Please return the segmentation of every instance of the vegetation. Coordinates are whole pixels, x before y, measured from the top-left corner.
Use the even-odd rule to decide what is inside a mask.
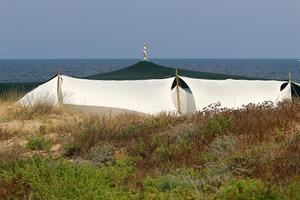
[[[52,141],[49,139],[45,139],[42,135],[38,135],[36,136],[32,136],[28,137],[27,141],[27,145],[25,146],[31,150],[48,150],[50,149],[52,145]]]
[[[25,112],[21,114],[20,108],[7,98],[3,98],[0,105],[0,199],[234,199],[300,199],[300,158],[299,101],[284,102],[276,107],[268,102],[261,105],[249,105],[240,110],[225,110],[219,111],[217,106],[212,106],[204,112],[189,116],[176,116],[164,113],[154,117],[129,114],[116,116],[92,116],[82,113],[75,113],[68,110],[41,103],[24,108]]]

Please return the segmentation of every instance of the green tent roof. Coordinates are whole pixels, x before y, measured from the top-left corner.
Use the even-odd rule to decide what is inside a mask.
[[[175,68],[172,68],[159,65],[149,61],[141,61],[128,67],[118,70],[106,73],[99,74],[86,77],[84,77],[88,79],[105,80],[134,80],[155,79],[160,79],[165,78],[174,77],[176,72]],[[191,70],[178,69],[179,75],[193,78],[210,79],[218,80],[227,79],[254,79],[248,77],[232,75],[213,73],[205,72],[189,71]]]

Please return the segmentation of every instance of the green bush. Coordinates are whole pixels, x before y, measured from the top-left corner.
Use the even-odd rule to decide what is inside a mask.
[[[217,195],[217,199],[228,200],[276,200],[283,199],[283,195],[277,189],[273,187],[267,186],[265,184],[258,180],[252,179],[245,179],[243,180],[234,180],[229,183],[222,186],[218,194]]]
[[[200,195],[200,193],[196,187],[189,181],[184,179],[179,176],[171,175],[165,175],[167,176],[162,176],[154,179],[150,178],[146,179],[145,184],[146,188],[145,189],[145,193],[143,198],[148,199],[199,199]]]
[[[207,129],[213,133],[215,135],[219,135],[223,133],[232,127],[233,124],[231,119],[223,115],[220,115],[209,119],[207,127]]]
[[[8,199],[8,197],[12,199],[27,195],[28,191],[30,191],[32,199],[92,199],[133,199],[135,194],[128,189],[127,183],[133,171],[130,159],[127,158],[119,161],[117,164],[99,168],[88,164],[78,164],[60,160],[55,161],[45,158],[34,157],[5,167],[0,171],[0,191],[8,191],[10,185],[17,183],[19,188],[28,188],[25,190],[13,191],[1,194],[3,199]],[[21,191],[25,194],[20,194]]]
[[[42,136],[41,135],[37,135],[35,136],[31,136],[27,138],[27,145],[25,146],[31,150],[48,150],[52,147],[53,143],[52,140],[48,139],[46,139]]]
[[[164,120],[159,118],[160,117],[156,117],[152,119],[150,123],[152,124],[150,125],[153,125],[155,127],[160,127],[166,125],[166,121],[165,123]]]
[[[159,146],[155,149],[154,153],[155,159],[156,157],[158,161],[163,162],[168,162],[170,159],[170,153],[171,155],[169,147],[164,145],[161,145]]]
[[[140,138],[138,139],[137,140],[135,144],[134,149],[134,150],[138,155],[143,156],[146,154],[147,147],[147,143],[141,138]]]
[[[163,192],[177,188],[189,188],[193,187],[192,184],[174,175],[168,175],[160,177],[159,177],[155,179],[150,179],[150,178],[146,180],[146,186],[149,187],[156,187],[159,191]]]
[[[138,129],[136,125],[134,124],[130,124],[126,127],[125,131],[128,135],[131,134],[135,133],[137,130]]]

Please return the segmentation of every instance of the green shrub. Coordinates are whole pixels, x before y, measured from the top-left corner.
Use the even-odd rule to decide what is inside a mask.
[[[168,175],[160,177],[159,177],[155,179],[147,179],[146,182],[146,186],[151,187],[156,187],[159,191],[163,192],[177,188],[189,188],[193,187],[193,185],[186,181],[181,179],[182,178],[172,175]]]
[[[35,136],[31,136],[27,138],[27,142],[26,146],[31,150],[49,150],[52,146],[53,143],[52,140],[48,139],[46,139],[42,136],[41,135],[37,135]]]
[[[14,187],[22,188],[26,187],[26,190],[19,190],[24,194],[17,194],[13,191],[3,194],[3,199],[7,199],[7,197],[14,199],[22,196],[26,196],[29,191],[31,191],[31,199],[81,199],[133,199],[135,194],[126,188],[128,188],[127,181],[131,180],[130,177],[133,171],[130,160],[127,158],[118,162],[117,164],[99,168],[88,164],[77,164],[62,160],[58,160],[56,161],[45,158],[35,157],[9,165],[2,169],[0,175],[0,191],[9,191],[7,187],[11,186],[14,183],[19,183]]]
[[[126,128],[125,130],[126,134],[132,134],[137,131],[137,128],[135,124],[129,124]]]
[[[146,154],[147,147],[147,143],[141,138],[139,138],[136,142],[134,148],[134,150],[137,154],[142,156]]]
[[[221,115],[214,117],[209,119],[207,127],[207,129],[213,133],[215,135],[219,135],[225,132],[225,131],[229,131],[227,130],[232,127],[233,124],[231,119],[221,114]]]
[[[274,187],[266,186],[265,184],[258,180],[252,179],[246,179],[242,180],[234,180],[229,183],[222,186],[218,194],[217,195],[217,199],[228,200],[276,200],[283,199],[283,195]]]
[[[157,117],[156,117],[151,120],[151,124],[155,127],[160,127],[165,125],[167,124],[163,121],[164,120]]]
[[[157,147],[154,152],[155,158],[157,158],[158,161],[162,162],[166,162],[170,160],[170,153],[171,155],[169,147],[164,145],[161,145]]]
[[[181,177],[173,175],[167,175],[165,176],[159,177],[154,179],[150,178],[146,179],[145,184],[146,187],[143,199],[179,199],[177,200],[186,199],[199,199],[200,197],[200,193],[196,187],[189,181],[181,178]]]

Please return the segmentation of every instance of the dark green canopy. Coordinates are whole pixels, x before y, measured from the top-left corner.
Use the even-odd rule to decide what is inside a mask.
[[[86,77],[84,77],[88,79],[107,80],[134,80],[155,79],[160,79],[165,78],[174,77],[176,73],[176,69],[159,65],[149,61],[141,61],[133,65],[122,69],[111,72],[94,75]],[[227,79],[254,79],[247,77],[232,75],[222,74],[203,72],[199,72],[181,69],[178,69],[179,75],[193,78],[210,79],[220,80]]]

